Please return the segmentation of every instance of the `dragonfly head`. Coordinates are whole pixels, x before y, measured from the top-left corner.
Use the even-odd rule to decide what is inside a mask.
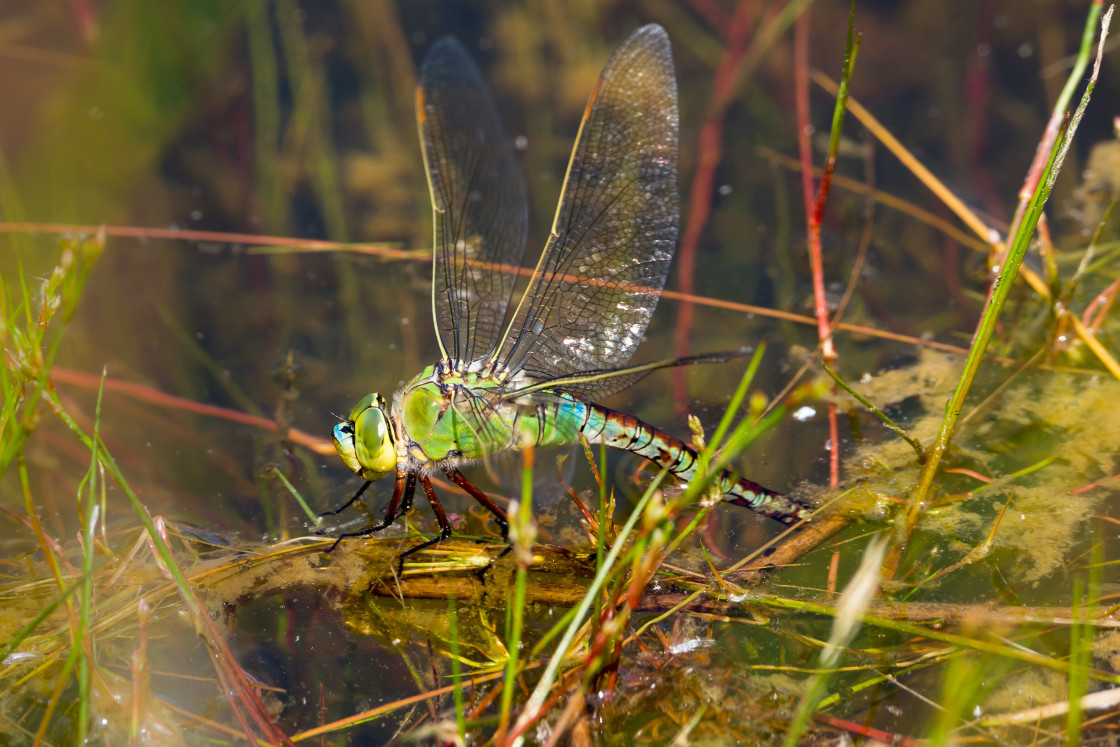
[[[336,425],[332,434],[335,447],[347,467],[364,479],[374,481],[396,471],[396,453],[393,429],[384,398],[376,393],[371,393],[358,402],[351,412],[347,420]]]

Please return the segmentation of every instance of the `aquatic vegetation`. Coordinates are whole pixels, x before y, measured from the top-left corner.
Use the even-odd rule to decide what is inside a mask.
[[[980,739],[1000,743],[1089,740],[1114,724],[1117,642],[1111,611],[1117,428],[1115,185],[1107,165],[1114,143],[1100,144],[1079,187],[1065,119],[1092,67],[1100,32],[1094,5],[1066,93],[1055,90],[1053,128],[1008,91],[994,92],[991,123],[910,105],[914,81],[930,82],[928,17],[907,37],[902,13],[840,51],[839,17],[818,3],[812,46],[802,3],[699,5],[522,8],[442,18],[365,3],[338,9],[277,0],[242,9],[195,2],[168,25],[126,6],[81,27],[91,46],[47,63],[68,71],[44,125],[29,148],[6,150],[0,164],[0,201],[8,243],[0,252],[5,580],[0,587],[0,736],[14,744],[77,742],[321,741],[755,742],[863,736],[906,743]],[[684,220],[678,262],[641,345],[656,358],[753,347],[733,362],[656,372],[619,396],[618,407],[663,425],[699,456],[693,479],[682,483],[587,443],[583,455],[521,449],[512,465],[481,459],[469,473],[508,517],[511,553],[491,512],[435,480],[453,535],[398,560],[444,529],[424,511],[407,513],[379,536],[333,544],[313,517],[353,491],[327,437],[336,409],[463,346],[443,317],[439,352],[430,343],[431,227],[412,112],[416,61],[448,30],[460,36],[493,91],[527,184],[530,245],[543,245],[586,96],[611,49],[633,28],[654,20],[668,29],[680,78]],[[795,531],[718,503],[723,468],[821,509]],[[960,200],[931,171],[1014,195],[1026,140],[1043,135],[1039,159],[1008,226],[968,206],[994,203],[979,193]],[[922,167],[902,143],[933,159],[944,130],[960,143],[989,126],[1010,164]],[[805,128],[824,125],[809,83],[841,92],[821,172]],[[1024,59],[1014,16],[990,42],[993,81]],[[378,522],[392,494],[376,484],[365,495],[369,512],[341,532]],[[896,157],[949,208],[934,207],[894,175]],[[876,119],[890,98],[909,102],[895,140]],[[914,39],[899,65],[871,37]],[[1089,109],[1077,137],[1104,138]],[[809,71],[812,64],[842,72],[839,87]],[[1060,28],[1043,2],[1029,22]],[[948,88],[976,93],[957,69]],[[16,222],[46,218],[86,222],[61,226]],[[1065,182],[1048,183],[1061,152]],[[845,140],[864,127],[876,143]]]

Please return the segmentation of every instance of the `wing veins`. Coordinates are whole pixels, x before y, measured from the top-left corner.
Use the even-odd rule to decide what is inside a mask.
[[[536,295],[543,296],[541,306],[549,307],[555,296],[563,290],[563,284],[569,282],[561,276],[571,275],[570,268],[588,235],[608,211],[637,180],[631,180],[617,192],[579,235],[578,239],[570,243],[563,265],[558,264],[552,271],[541,273],[541,288]],[[519,362],[513,363],[513,355],[524,336],[519,336],[514,348],[506,359],[505,366],[508,370],[517,371],[524,367],[543,335],[535,333],[527,343],[529,349],[520,356]],[[536,301],[531,299],[525,325],[521,328],[525,331],[531,330],[535,323],[544,319],[533,311],[537,306]],[[586,289],[594,288],[592,298],[598,297],[604,290],[611,288],[609,284],[581,286]],[[563,320],[558,319],[556,323],[543,329],[567,328]],[[578,219],[581,220],[590,206],[587,201],[583,203]],[[574,229],[568,229],[562,236],[572,235]]]
[[[593,368],[604,369],[625,363],[634,352],[651,317],[666,277],[679,224],[679,199],[676,194],[679,119],[670,48],[663,29],[647,25],[623,41],[606,65],[586,108],[569,163],[550,238],[491,363],[495,371],[515,372],[520,369],[552,376]]]
[[[417,97],[418,124],[433,203],[435,231],[432,296],[433,317],[443,357],[458,362],[473,359],[477,351],[489,352],[497,347],[516,276],[493,269],[501,265],[520,266],[527,223],[527,202],[519,169],[486,86],[468,53],[450,37],[435,42],[423,63]]]

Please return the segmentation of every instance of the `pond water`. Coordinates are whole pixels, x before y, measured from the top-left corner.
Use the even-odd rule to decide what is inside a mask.
[[[8,318],[23,321],[21,276],[39,316],[38,285],[60,261],[60,240],[105,228],[105,242],[53,362],[59,404],[85,433],[96,431],[146,511],[168,523],[170,547],[198,594],[198,608],[164,581],[138,515],[115,480],[106,481],[91,558],[98,598],[91,604],[97,665],[52,696],[83,608],[70,596],[22,650],[41,670],[13,653],[4,663],[0,729],[9,744],[32,743],[43,719],[46,742],[64,744],[80,733],[115,744],[141,726],[154,742],[291,736],[392,703],[363,723],[336,727],[326,744],[455,739],[454,695],[407,699],[451,684],[453,648],[476,685],[467,698],[474,742],[497,733],[506,696],[515,719],[548,660],[531,650],[595,576],[594,549],[568,487],[597,513],[600,487],[580,450],[536,452],[533,479],[542,561],[530,576],[522,639],[526,667],[508,697],[491,688],[509,653],[515,553],[475,579],[502,547],[495,525],[458,489],[436,483],[457,535],[447,546],[452,570],[402,589],[390,583],[404,522],[379,543],[351,540],[327,557],[293,491],[316,513],[338,507],[362,484],[333,453],[330,431],[368,391],[393,392],[441,355],[431,319],[431,209],[413,106],[418,67],[428,47],[447,34],[462,42],[490,89],[528,190],[528,268],[545,244],[586,100],[613,48],[640,25],[660,23],[671,41],[680,99],[681,249],[634,362],[766,345],[751,398],[786,398],[788,382],[820,379],[797,139],[793,3],[647,2],[553,4],[169,2],[12,3],[0,47],[0,261]],[[858,724],[913,738],[1033,741],[1032,733],[977,722],[980,713],[1020,711],[1112,682],[1109,638],[1100,634],[1093,677],[1066,676],[1070,658],[1085,671],[1093,633],[1019,625],[1019,617],[968,618],[968,613],[1021,607],[1065,609],[1110,586],[1087,570],[1114,556],[1115,381],[1026,288],[1012,296],[994,347],[1006,361],[984,367],[959,438],[921,523],[900,535],[893,511],[908,498],[921,464],[847,394],[794,393],[798,415],[782,419],[731,464],[746,477],[779,491],[836,502],[854,524],[764,584],[766,593],[829,606],[858,569],[869,535],[894,533],[881,599],[929,605],[895,617],[987,643],[1016,640],[1058,666],[1008,658],[1007,651],[871,625],[855,635],[828,686],[842,695],[809,727],[828,740]],[[641,635],[601,654],[619,660],[593,676],[576,668],[527,738],[664,743],[683,733],[710,743],[779,742],[833,626],[829,613],[742,601],[711,568],[724,570],[782,532],[780,524],[722,505],[663,567],[642,604],[618,618]],[[1089,2],[858,2],[852,95],[989,226],[1006,231],[1026,171],[1080,40]],[[825,293],[851,326],[836,332],[837,372],[929,446],[956,381],[987,291],[986,244],[850,115],[822,228]],[[40,414],[25,445],[6,421],[3,446],[26,463],[26,487],[12,459],[0,480],[7,575],[1,640],[9,640],[82,571],[83,503],[92,453],[45,404],[15,409],[13,388],[4,413]],[[1112,138],[1120,58],[1112,51],[1047,209],[1057,270],[1069,282],[1116,186],[1110,151],[1089,149]],[[711,436],[747,367],[746,360],[657,372],[604,402],[688,440],[690,412]],[[811,4],[809,65],[836,80],[842,68],[848,5]],[[633,456],[610,453],[602,479],[623,524],[653,477]],[[1069,305],[1079,314],[1116,278],[1117,222],[1113,216]],[[522,461],[516,457],[473,466],[468,476],[500,500],[520,494]],[[834,99],[810,83],[813,163],[823,164]],[[26,518],[29,502],[64,564],[53,570]],[[701,586],[727,603],[667,613]],[[394,489],[387,479],[365,493],[371,516],[380,517]],[[329,532],[361,528],[369,518],[357,509],[330,519]],[[437,525],[421,499],[408,526],[430,538]],[[248,680],[211,665],[226,645]],[[259,693],[261,713],[223,691]],[[829,435],[828,403],[839,403],[838,440]],[[839,452],[840,486],[829,489],[830,454]],[[1106,346],[1116,338],[1106,317],[1097,327]],[[1035,252],[1025,266],[1048,277]],[[672,515],[682,531],[694,511]]]

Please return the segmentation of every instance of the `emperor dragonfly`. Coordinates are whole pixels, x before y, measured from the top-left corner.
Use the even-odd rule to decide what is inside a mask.
[[[435,234],[432,291],[433,316],[442,357],[394,395],[391,408],[378,393],[369,393],[333,431],[334,445],[345,464],[367,482],[341,510],[358,499],[371,482],[394,474],[395,488],[383,523],[338,538],[379,532],[409,509],[419,480],[440,524],[439,536],[408,551],[406,555],[451,535],[451,527],[429,478],[442,472],[494,514],[505,533],[508,514],[460,472],[462,465],[508,450],[573,444],[580,439],[638,453],[686,482],[698,470],[697,452],[681,440],[630,415],[595,404],[592,399],[618,392],[656,368],[727,359],[729,355],[699,356],[625,367],[643,336],[661,293],[676,244],[679,220],[677,91],[668,36],[659,25],[648,25],[632,33],[610,56],[588,101],[567,170],[550,238],[507,327],[507,309],[525,246],[528,208],[523,183],[488,91],[466,51],[449,37],[434,44],[422,65],[416,99],[418,126],[432,203]],[[724,499],[788,524],[809,517],[809,506],[725,471],[717,483]]]

